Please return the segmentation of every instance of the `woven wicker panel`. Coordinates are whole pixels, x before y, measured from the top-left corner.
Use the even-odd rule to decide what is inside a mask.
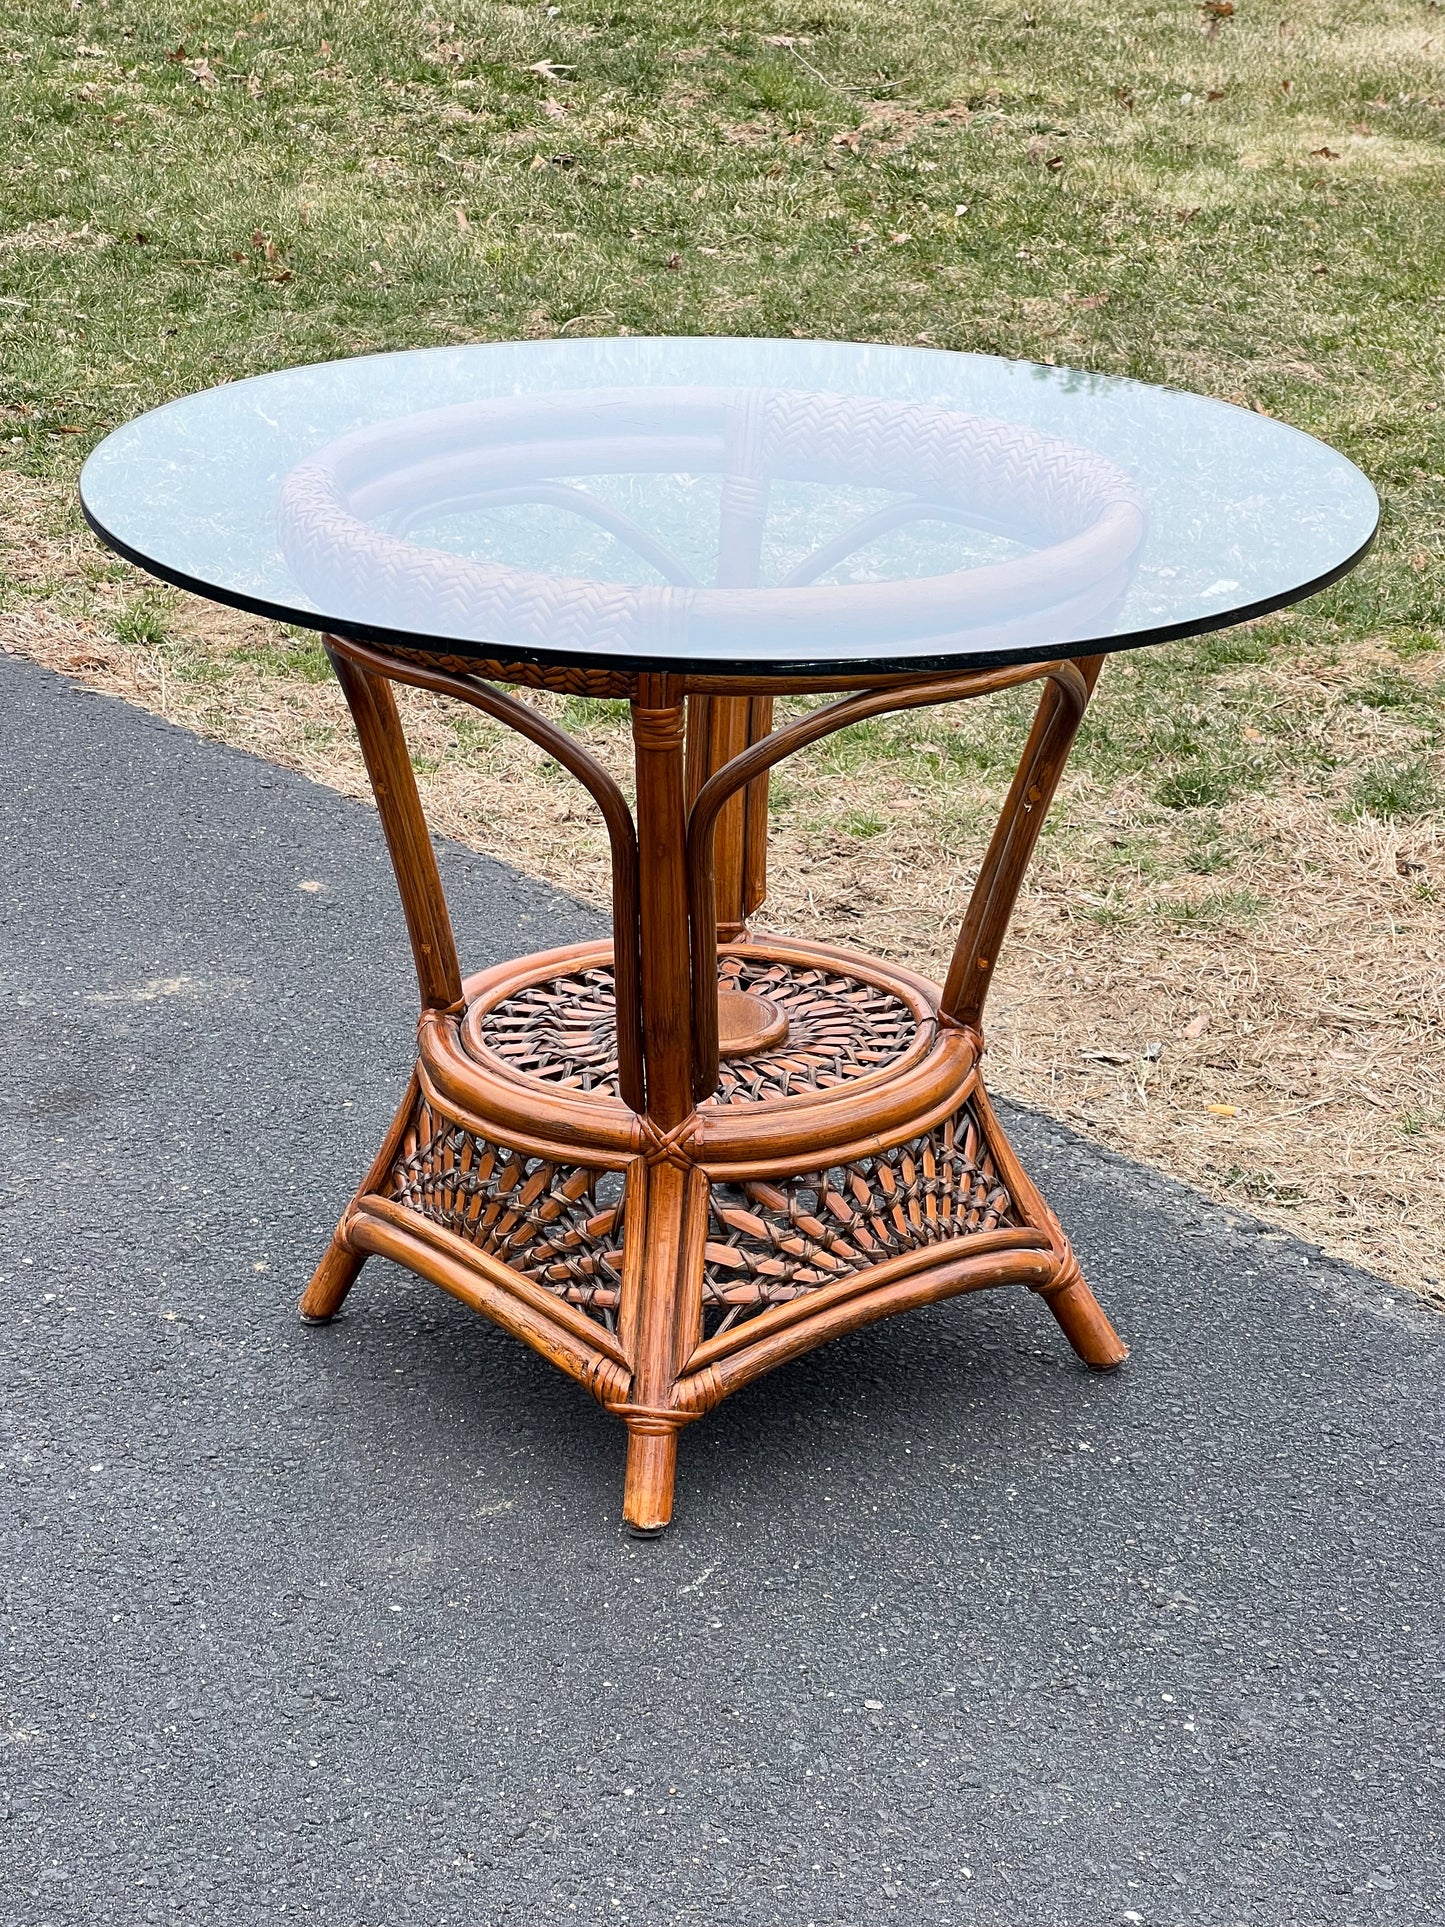
[[[719,963],[719,988],[756,992],[777,1006],[788,1018],[788,1036],[780,1049],[722,1063],[716,1103],[754,1102],[845,1085],[898,1059],[914,1041],[918,1023],[910,1007],[888,990],[834,970],[726,956]],[[500,1003],[483,1018],[482,1033],[488,1049],[512,1069],[554,1085],[616,1096],[617,1077],[614,985],[610,969],[597,968],[531,985]]]
[[[397,1202],[462,1237],[614,1330],[621,1286],[624,1182],[620,1172],[559,1164],[476,1136],[437,1115],[423,1102],[393,1170],[391,1196]]]
[[[1018,1223],[1009,1193],[997,1175],[972,1108],[967,1104],[932,1130],[867,1159],[802,1176],[712,1187],[702,1293],[706,1335],[905,1252]]]
[[[628,698],[636,692],[636,677],[623,672],[564,665],[546,665],[510,660],[466,656],[392,645],[388,652],[404,661],[456,675],[474,675],[489,681],[499,681],[572,695],[605,698]]]

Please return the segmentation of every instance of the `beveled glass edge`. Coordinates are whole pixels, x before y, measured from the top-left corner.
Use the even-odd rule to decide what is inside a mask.
[[[1124,652],[1211,633],[1257,619],[1310,598],[1349,574],[1373,547],[1380,530],[1380,504],[1376,493],[1374,522],[1364,541],[1347,557],[1319,575],[1279,593],[1203,617],[1116,634],[1013,650],[910,655],[904,658],[761,659],[619,656],[601,651],[557,650],[418,634],[290,608],[209,583],[149,558],[106,529],[80,494],[81,513],[90,529],[105,545],[144,572],[207,600],[286,625],[331,633],[384,648],[399,647],[437,655],[471,657],[480,662],[512,661],[559,669],[589,669],[625,674],[652,674],[754,682],[808,679],[825,688],[830,675],[845,681],[853,677],[931,674]]]

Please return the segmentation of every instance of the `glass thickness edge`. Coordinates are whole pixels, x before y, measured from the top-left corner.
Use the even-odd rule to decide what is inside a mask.
[[[882,657],[758,659],[738,663],[717,658],[614,656],[598,651],[544,649],[456,640],[310,614],[214,585],[155,562],[106,529],[80,495],[81,509],[87,525],[104,544],[146,573],[200,597],[292,627],[302,627],[375,645],[488,661],[528,663],[540,667],[732,680],[745,683],[792,679],[822,680],[835,675],[841,684],[860,676],[929,674],[1125,652],[1233,627],[1294,605],[1324,590],[1352,571],[1375,544],[1380,524],[1378,504],[1370,532],[1354,552],[1321,574],[1280,593],[1200,618],[1124,633],[1004,651]]]

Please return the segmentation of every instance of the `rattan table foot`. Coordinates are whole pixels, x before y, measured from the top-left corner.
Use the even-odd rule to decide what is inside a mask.
[[[338,1227],[300,1302],[299,1314],[303,1323],[314,1325],[326,1324],[336,1316],[365,1262],[365,1254],[355,1252],[346,1245]]]
[[[678,1447],[678,1426],[667,1424],[638,1425],[628,1421],[627,1448],[623,1506],[623,1523],[634,1536],[654,1537],[671,1523]]]
[[[1076,1355],[1090,1368],[1102,1372],[1115,1370],[1129,1357],[1129,1349],[1120,1338],[1075,1265],[1072,1275],[1041,1293]]]

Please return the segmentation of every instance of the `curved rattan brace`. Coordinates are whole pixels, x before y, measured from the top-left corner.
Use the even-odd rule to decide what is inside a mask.
[[[1050,661],[895,685],[844,697],[768,735],[725,763],[702,787],[693,804],[688,827],[688,887],[693,986],[710,984],[716,971],[716,894],[713,864],[713,843],[719,811],[732,795],[787,756],[855,722],[886,713],[981,697],[1043,678],[1050,684],[1039,710],[1068,721],[1065,752],[1089,699],[1091,683],[1071,661]],[[1048,800],[1040,785],[1042,759],[1056,755],[1055,730],[1040,732],[1038,718],[998,830],[986,856],[960,938],[960,950],[966,934],[975,960],[981,935],[992,936],[1000,911],[1005,924],[1019,883],[1012,860],[1020,847],[1010,819],[1024,811],[1028,837],[1021,859],[1026,864],[1044,811],[1034,805]],[[694,995],[694,1101],[703,1102],[716,1088],[718,1073],[717,1007],[713,997]],[[941,1010],[947,1019],[957,1017],[959,956],[956,952]],[[993,959],[985,952],[985,971]],[[982,991],[972,1001],[981,1007]]]
[[[1069,676],[1051,675],[1039,703],[1025,748],[983,859],[953,953],[940,1001],[940,1018],[981,1034],[982,1009],[998,952],[1010,922],[1019,889],[1076,734],[1102,666],[1103,657],[1089,657],[1069,666]]]
[[[588,790],[603,816],[611,847],[615,977],[618,1020],[619,1087],[624,1101],[636,1112],[645,1110],[641,1027],[638,853],[636,831],[626,797],[612,776],[564,731],[536,711],[476,677],[428,668],[343,637],[328,635],[327,649],[370,673],[462,700],[511,728],[547,752]]]

